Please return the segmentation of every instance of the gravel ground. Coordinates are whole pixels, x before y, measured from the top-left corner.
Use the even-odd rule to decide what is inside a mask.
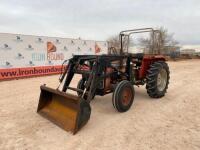
[[[51,87],[56,87],[58,83],[58,75],[9,81],[0,82],[0,149],[5,150],[14,150],[12,149],[23,150],[27,149],[30,150],[74,150],[79,149],[83,150],[90,149],[111,149],[120,150],[124,149],[145,150],[151,149],[160,150],[172,150],[176,149],[181,150],[200,150],[200,65],[200,60],[187,60],[189,61],[169,62],[171,73],[170,83],[168,92],[164,98],[157,100],[149,98],[144,87],[135,87],[136,94],[134,103],[130,110],[125,113],[119,113],[114,110],[111,102],[112,94],[102,97],[97,97],[91,103],[92,111],[91,118],[86,126],[79,132],[75,136],[61,129],[36,113],[39,95],[40,91],[39,86],[45,83]],[[73,81],[73,85],[77,84],[78,77]]]

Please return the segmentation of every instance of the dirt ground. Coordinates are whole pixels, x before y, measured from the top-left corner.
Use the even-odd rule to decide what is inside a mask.
[[[171,73],[170,83],[168,92],[164,98],[157,100],[149,98],[144,87],[135,87],[136,94],[134,102],[130,110],[125,113],[117,113],[113,107],[111,100],[112,94],[102,97],[97,97],[91,103],[92,111],[91,118],[86,126],[77,134],[73,135],[61,129],[36,113],[39,95],[40,91],[39,86],[45,83],[51,87],[56,87],[58,83],[58,75],[10,81],[0,82],[0,150],[47,150],[83,150],[110,149],[121,150],[125,149],[144,150],[154,149],[159,150],[200,150],[200,60],[187,60],[189,61],[169,62]],[[78,80],[74,80],[74,86]]]

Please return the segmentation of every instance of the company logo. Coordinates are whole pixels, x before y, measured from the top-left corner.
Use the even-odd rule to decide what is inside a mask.
[[[32,62],[34,61],[29,61],[27,65],[26,63],[26,66],[34,66],[36,65]]]
[[[49,61],[45,64],[48,65],[53,65],[52,61]]]
[[[19,35],[17,35],[15,41],[18,42],[22,42],[23,41]]]
[[[11,63],[10,62],[6,62],[6,66],[8,67],[12,67]]]
[[[85,41],[84,40],[83,45],[87,45],[87,42]]]
[[[29,50],[34,50],[34,49],[31,44],[29,44],[26,49]]]
[[[41,40],[43,39],[39,37],[36,41],[36,43],[43,43],[45,41]]]
[[[56,52],[57,49],[55,45],[51,42],[47,42],[47,53]]]
[[[18,53],[16,57],[16,59],[21,60],[19,59],[24,59],[24,56],[20,53]]]
[[[13,66],[10,62],[6,61],[4,65],[1,66],[4,68],[11,68]]]
[[[8,44],[4,44],[2,48],[1,46],[1,49],[6,50],[11,50],[11,48]]]
[[[32,61],[45,61],[46,58],[45,53],[32,53]]]
[[[68,49],[65,45],[62,50],[64,51],[68,51]]]
[[[50,60],[64,60],[64,54],[62,53],[57,53],[57,49],[55,45],[51,42],[47,42],[47,59]]]
[[[95,52],[96,54],[101,52],[101,49],[97,43],[95,45]]]
[[[81,48],[79,47],[77,47],[77,51],[80,52],[81,50]]]
[[[71,41],[71,44],[74,45],[75,45],[75,43],[72,39]]]
[[[31,61],[29,61],[29,65],[32,66],[34,66],[34,63]]]
[[[56,39],[56,43],[59,44],[60,44],[60,43],[59,39]]]

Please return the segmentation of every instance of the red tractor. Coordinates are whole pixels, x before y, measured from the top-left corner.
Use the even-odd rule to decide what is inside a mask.
[[[90,102],[96,95],[103,96],[110,93],[113,93],[112,98],[112,102],[115,109],[119,112],[126,112],[132,105],[135,93],[134,90],[134,85],[142,85],[146,84],[146,87],[148,95],[153,98],[160,98],[164,96],[167,90],[169,82],[169,68],[163,56],[159,55],[132,54],[124,51],[123,40],[125,36],[129,38],[130,35],[135,33],[152,32],[152,35],[159,31],[148,28],[143,29],[129,30],[120,32],[121,49],[120,54],[98,55],[76,55],[68,61],[68,65],[61,77],[60,80],[62,86],[55,90],[44,85],[41,86],[41,93],[37,111],[43,116],[54,122],[56,124],[66,130],[75,133],[84,125],[86,124],[90,117],[91,111]],[[78,83],[77,88],[71,87],[69,86],[75,74],[81,74],[82,77]],[[77,91],[77,95],[73,95],[66,92],[69,90]]]

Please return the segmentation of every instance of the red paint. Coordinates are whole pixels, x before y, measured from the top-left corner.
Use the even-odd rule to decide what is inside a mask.
[[[144,56],[144,58],[143,58],[141,67],[139,71],[139,79],[144,79],[146,77],[147,71],[152,63],[156,61],[165,61],[165,58],[162,56],[158,55],[156,56]]]
[[[17,68],[1,69],[0,70],[0,81],[2,80],[6,80],[22,78],[30,77],[41,76],[47,75],[58,74],[62,72],[63,72],[62,67],[63,66],[60,65],[56,66],[47,66],[33,67]]]
[[[50,60],[64,60],[64,54],[62,53],[48,53],[47,55],[47,59]]]
[[[101,47],[100,49],[99,45],[95,44],[95,54],[102,52],[101,51]]]

